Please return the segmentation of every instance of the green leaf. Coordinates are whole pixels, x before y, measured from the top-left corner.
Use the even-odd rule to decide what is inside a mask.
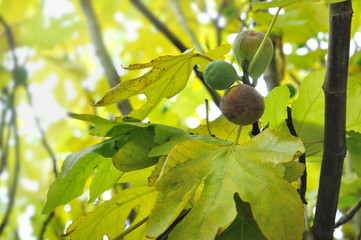
[[[347,93],[347,98],[346,119],[346,129],[349,131],[353,130],[357,132],[361,132],[361,104],[356,104],[360,102],[361,102],[361,83],[360,83],[356,81],[350,81],[348,82]]]
[[[149,150],[155,146],[154,139],[154,130],[152,126],[148,128],[141,128],[137,130],[129,135],[129,140],[113,157],[113,162],[115,167],[121,171],[127,172],[130,171],[137,170],[151,166],[157,163],[158,158],[152,157],[148,157]]]
[[[79,160],[80,159],[87,154],[93,153],[102,155],[104,157],[113,157],[113,156],[123,145],[127,143],[129,136],[124,136],[124,135],[116,138],[112,138],[96,144],[82,150],[81,151],[70,154],[65,160],[62,166],[62,178],[65,178]]]
[[[349,131],[351,132],[347,132],[347,134],[349,137],[346,142],[347,146],[347,149],[350,155],[351,163],[352,167],[359,177],[361,177],[361,134],[354,131]]]
[[[308,75],[302,82],[299,91],[299,96],[292,104],[292,118],[296,133],[302,139],[306,146],[307,160],[312,161],[319,161],[322,154],[323,147],[324,125],[324,110],[325,104],[324,93],[322,87],[324,81],[325,69],[321,70],[315,71]]]
[[[21,42],[27,44],[41,47],[46,49],[50,49],[70,38],[75,31],[81,27],[81,24],[74,13],[70,14],[66,14],[62,15],[62,17],[57,19],[53,18],[48,18],[48,27],[45,23],[46,20],[41,10],[38,13],[31,17],[25,20],[21,26]],[[66,22],[68,24],[63,24]]]
[[[264,2],[252,3],[252,6],[254,11],[261,9],[276,8],[274,7],[282,8],[295,3],[307,3],[314,2],[318,2],[321,0],[274,0],[270,2]]]
[[[238,194],[235,194],[234,199],[236,204],[237,214],[236,218],[228,228],[223,231],[220,235],[216,237],[216,240],[245,240],[249,239],[256,240],[266,240],[259,228],[253,217],[249,203],[244,202],[239,198]]]
[[[99,161],[103,160],[104,158],[97,154],[91,153],[85,155],[81,157],[73,167],[67,176],[62,176],[62,172],[50,186],[47,196],[47,201],[43,210],[44,215],[45,214],[50,212],[58,206],[65,204],[69,202],[73,199],[81,195],[83,191],[86,181],[93,172]]]
[[[194,65],[198,64],[202,67],[205,67],[207,61],[192,50],[177,56],[162,56],[155,59],[148,63],[142,64],[133,64],[126,68],[129,70],[136,70],[148,68],[152,68],[151,70],[142,76],[123,82],[109,90],[100,101],[97,102],[95,106],[103,106],[112,104],[128,98],[135,95],[144,94],[147,96],[147,101],[144,105],[130,113],[129,116],[137,119],[142,120],[158,105],[163,98],[170,98],[174,96],[178,93],[185,87]],[[222,56],[230,51],[231,45],[223,45],[203,55],[215,60],[222,58]]]
[[[156,237],[165,230],[185,207],[199,187],[204,188],[189,214],[174,228],[168,239],[213,239],[219,230],[230,224],[236,217],[237,213],[233,198],[234,194],[238,193],[241,199],[250,204],[254,218],[262,232],[269,239],[301,239],[304,230],[303,205],[298,193],[289,182],[280,177],[274,168],[276,164],[289,162],[299,156],[304,150],[302,142],[297,138],[287,134],[266,129],[246,144],[233,146],[223,146],[196,141],[180,143],[170,152],[156,184],[156,189],[162,192],[165,196],[163,200],[156,205],[148,222],[147,229],[148,237]]]
[[[305,169],[305,164],[300,163],[296,161],[292,161],[290,162],[282,163],[275,166],[275,169],[280,175],[282,177],[286,180],[290,182],[296,181],[298,179],[302,176]]]
[[[290,99],[290,94],[289,90],[287,86],[283,85],[275,88],[264,98],[265,102],[265,111],[261,119],[262,125],[264,126],[268,125],[268,128],[280,130],[281,128],[285,128],[285,121],[287,118],[287,105]]]
[[[107,235],[109,239],[113,239],[125,230],[126,220],[131,210],[135,208],[140,216],[148,216],[156,200],[157,194],[154,190],[154,188],[146,187],[140,187],[136,188],[129,188],[123,191],[119,194],[115,196],[110,200],[100,205],[93,211],[88,214],[77,219],[70,225],[65,236],[69,236],[73,239],[84,239],[93,240],[103,239],[103,235]],[[139,222],[136,218],[134,223]]]
[[[115,168],[111,159],[109,158],[105,158],[98,162],[97,168],[97,172],[91,183],[89,195],[90,195],[89,202],[90,203],[94,202],[97,197],[105,191],[112,188],[113,186],[116,182],[124,173]]]
[[[202,135],[185,133],[183,134],[178,134],[169,139],[168,141],[155,147],[149,152],[149,156],[152,157],[156,156],[167,155],[173,148],[175,146],[179,143],[185,142],[189,141],[200,140],[206,143],[212,143],[222,145],[229,145],[232,143],[230,142],[207,135]]]

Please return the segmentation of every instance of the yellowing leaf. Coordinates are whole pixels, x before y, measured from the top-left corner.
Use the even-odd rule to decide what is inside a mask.
[[[107,235],[109,239],[113,239],[125,230],[126,220],[130,212],[133,208],[138,207],[138,213],[142,216],[148,216],[156,200],[157,194],[154,190],[154,188],[146,187],[138,187],[136,188],[129,188],[123,191],[119,194],[115,196],[110,200],[97,207],[94,211],[84,216],[79,218],[72,223],[67,230],[66,236],[69,236],[73,239],[82,239],[93,240],[103,239],[103,235]],[[140,222],[137,219],[134,223]]]
[[[239,125],[234,124],[230,122],[222,115],[213,121],[209,123],[209,128],[211,132],[216,138],[226,140],[231,142],[235,141]],[[238,143],[241,144],[250,140],[249,132],[252,130],[252,125],[248,125],[243,127],[242,130]],[[209,135],[208,130],[206,125],[201,125],[197,127],[197,128],[189,130],[190,132],[199,134],[203,134],[207,135],[208,133]]]
[[[237,213],[233,194],[238,193],[242,201],[250,203],[253,216],[264,236],[268,239],[286,240],[291,239],[301,239],[304,229],[303,205],[299,195],[294,187],[286,180],[281,177],[274,167],[278,164],[290,162],[305,151],[301,140],[288,134],[266,129],[246,144],[234,146],[223,146],[196,141],[181,143],[174,148],[167,158],[156,184],[156,189],[162,192],[165,196],[163,200],[156,205],[148,221],[147,230],[148,237],[156,237],[166,229],[185,207],[198,188],[203,184],[203,189],[188,215],[172,230],[169,239],[213,239],[219,230],[225,229],[235,218]]]
[[[194,65],[198,64],[202,67],[204,67],[210,62],[191,50],[177,56],[162,56],[155,59],[148,63],[142,64],[133,64],[126,68],[130,70],[138,70],[152,67],[151,70],[142,76],[123,82],[109,90],[105,95],[95,106],[103,106],[112,104],[123,100],[135,95],[144,94],[147,96],[147,102],[138,109],[130,113],[129,116],[137,119],[142,120],[150,113],[163,98],[171,98],[181,91],[186,85]],[[221,57],[230,51],[231,45],[223,45],[203,55],[214,60],[223,58]]]

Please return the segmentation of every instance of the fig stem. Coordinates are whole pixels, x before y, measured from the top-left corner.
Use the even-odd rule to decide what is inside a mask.
[[[209,61],[209,62],[213,62],[214,60],[202,54],[198,54],[200,53],[196,54],[197,57],[201,57]]]
[[[209,121],[209,100],[207,99],[205,99],[206,111],[206,122],[207,128],[209,135],[212,135],[211,130],[210,132]]]
[[[241,134],[242,126],[241,124],[238,129],[237,135],[235,140],[233,144],[233,146],[237,145],[238,143],[239,138]]]
[[[125,230],[125,231],[113,239],[111,240],[118,240],[122,239],[122,238],[130,233],[145,223],[149,218],[149,216],[148,216],[143,219],[139,221],[139,222]]]
[[[251,71],[265,44],[270,34],[276,20],[278,16],[280,11],[282,8],[279,7],[276,13],[273,18],[271,23],[268,29],[266,34],[263,39],[260,45],[257,50],[257,51],[249,65],[247,71],[250,72],[252,72]]]

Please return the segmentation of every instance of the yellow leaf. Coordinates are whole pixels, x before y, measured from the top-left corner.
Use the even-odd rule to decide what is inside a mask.
[[[95,106],[106,106],[123,100],[135,95],[143,94],[147,96],[147,102],[139,108],[129,114],[130,117],[142,120],[156,107],[163,98],[171,98],[181,91],[186,85],[193,68],[196,64],[204,68],[209,62],[207,58],[214,60],[223,58],[223,55],[230,51],[231,45],[223,45],[203,55],[194,52],[194,50],[189,50],[178,56],[172,56],[168,55],[159,57],[145,64],[133,64],[126,68],[129,70],[136,70],[148,68],[153,68],[142,76],[121,83],[109,90],[105,95]]]

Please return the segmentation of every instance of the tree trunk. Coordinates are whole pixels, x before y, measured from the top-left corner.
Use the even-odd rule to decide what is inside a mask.
[[[346,152],[346,136],[345,132],[346,124],[346,102],[349,52],[352,11],[351,0],[344,1],[344,2],[329,4],[329,20],[330,24],[329,31],[329,40],[325,80],[323,86],[325,97],[325,120],[324,149],[316,209],[314,224],[312,228],[312,233],[315,240],[321,240],[333,239],[333,233],[335,225],[335,220],[344,159]]]

